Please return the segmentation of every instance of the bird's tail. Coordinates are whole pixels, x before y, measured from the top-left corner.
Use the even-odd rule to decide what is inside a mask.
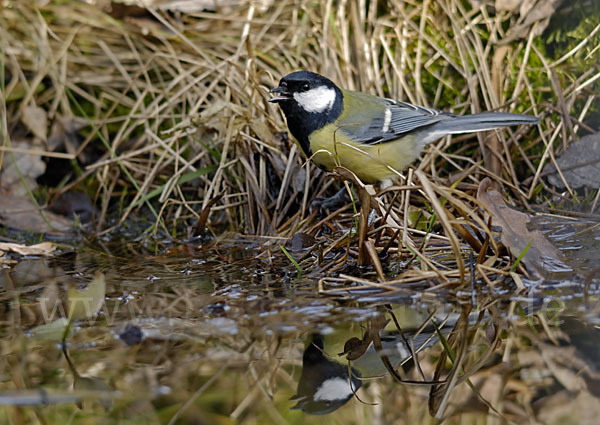
[[[434,124],[422,130],[419,139],[423,145],[433,142],[449,134],[459,134],[491,130],[507,126],[524,125],[534,125],[539,123],[540,119],[536,116],[507,113],[486,112],[470,115],[454,116],[441,120]]]

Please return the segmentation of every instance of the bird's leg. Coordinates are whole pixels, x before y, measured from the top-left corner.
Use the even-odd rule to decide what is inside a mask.
[[[347,190],[345,186],[343,186],[337,193],[330,197],[316,197],[310,205],[314,208],[318,208],[322,210],[332,209],[336,209],[347,204],[351,200]]]

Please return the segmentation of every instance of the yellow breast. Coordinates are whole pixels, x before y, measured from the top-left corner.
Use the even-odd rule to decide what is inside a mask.
[[[328,125],[310,135],[310,143],[313,154],[312,160],[317,164],[331,171],[335,166],[342,166],[352,171],[364,182],[373,183],[388,180],[395,180],[399,174],[404,169],[418,157],[417,146],[414,136],[408,136],[398,140],[372,145],[357,143],[351,141],[332,125]]]

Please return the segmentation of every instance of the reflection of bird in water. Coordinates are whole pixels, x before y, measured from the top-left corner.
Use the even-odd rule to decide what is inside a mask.
[[[361,375],[353,367],[350,381],[348,366],[329,359],[323,352],[324,348],[324,343],[322,335],[313,335],[303,354],[302,371],[296,394],[290,399],[298,402],[292,409],[302,410],[307,413],[318,415],[330,413],[342,406],[349,400],[363,383],[357,377]]]
[[[394,367],[403,366],[407,371],[413,366],[411,351],[405,341],[412,343],[414,352],[417,353],[439,341],[434,330],[423,331],[415,336],[415,332],[382,332],[380,337],[382,348],[379,352],[374,348],[374,344],[370,343],[361,356],[351,362],[351,370],[345,357],[336,356],[341,350],[329,347],[329,336],[312,334],[303,355],[302,370],[296,393],[290,400],[298,402],[292,409],[302,410],[306,413],[318,415],[331,413],[348,402],[361,386],[362,382],[361,378],[368,378],[386,375],[388,372],[381,358],[382,354],[387,356]],[[450,327],[444,327],[441,332],[450,331]]]

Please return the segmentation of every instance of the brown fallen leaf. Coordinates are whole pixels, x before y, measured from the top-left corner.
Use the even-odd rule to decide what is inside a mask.
[[[485,178],[479,185],[477,196],[478,200],[491,216],[493,225],[501,227],[501,241],[516,259],[527,249],[522,259],[528,270],[537,274],[542,274],[546,272],[567,271],[572,269],[564,263],[564,256],[541,232],[528,230],[527,225],[530,220],[528,215],[510,208],[505,202],[501,194],[494,189],[490,189],[491,182],[490,178]]]
[[[71,190],[61,194],[49,204],[49,210],[55,213],[73,219],[76,215],[82,223],[89,223],[97,213],[93,203],[89,196],[83,192]]]
[[[495,8],[500,11],[507,11],[513,13],[517,13],[517,10],[525,0],[496,0],[495,3]],[[481,4],[476,5],[479,7],[480,5]]]
[[[48,128],[47,117],[46,111],[42,108],[35,105],[29,105],[23,109],[22,120],[25,125],[34,136],[42,140],[46,140]]]
[[[566,187],[565,183],[576,190],[587,186],[590,190],[600,187],[600,133],[594,133],[583,137],[571,144],[560,156],[556,161],[561,173],[559,173],[554,163],[548,163],[543,170],[542,175],[547,176],[549,183],[564,191]]]
[[[288,244],[289,248],[292,252],[300,252],[309,248],[312,248],[317,242],[313,236],[302,232],[298,232],[293,235]]]
[[[75,153],[79,147],[78,132],[90,123],[86,120],[80,117],[66,116],[58,115],[53,122],[49,136],[46,144],[49,151],[55,151],[64,146],[69,153]]]
[[[507,44],[519,38],[527,38],[532,30],[537,36],[544,31],[560,6],[563,0],[523,0],[519,1],[511,0],[496,0],[496,6],[498,10],[509,10],[515,15],[518,7],[519,18],[516,23],[510,28],[505,37],[503,37],[501,44]]]
[[[46,242],[34,245],[27,246],[21,244],[0,242],[0,254],[2,250],[15,252],[21,255],[48,255],[57,249],[56,245],[50,242]]]
[[[3,192],[12,194],[14,196],[26,196],[26,194],[37,187],[37,183],[36,179],[46,172],[46,164],[38,153],[34,153],[37,149],[32,140],[19,140],[11,142],[10,148],[16,151],[5,153],[0,164],[0,188]],[[4,201],[4,195],[1,196],[0,203]]]
[[[42,233],[49,233],[54,234],[61,233],[65,233],[71,230],[73,223],[72,221],[49,211],[42,211],[28,199],[24,197],[3,194],[0,198],[0,224],[6,227],[21,230]]]

